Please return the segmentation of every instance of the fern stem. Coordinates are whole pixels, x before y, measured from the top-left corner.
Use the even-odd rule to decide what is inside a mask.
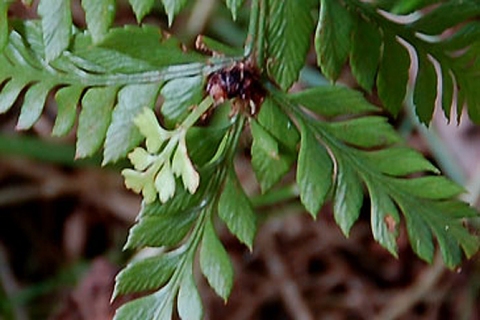
[[[186,250],[168,285],[172,285],[174,288],[171,292],[175,295],[179,288],[182,279],[189,265],[193,267],[193,263],[198,247],[202,240],[207,219],[212,219],[213,215],[216,210],[218,200],[221,194],[218,190],[224,182],[228,171],[231,167],[245,121],[245,117],[239,117],[235,122],[232,131],[229,132],[229,138],[227,143],[228,147],[225,151],[225,157],[223,157],[223,164],[220,164],[221,168],[214,174],[214,178],[210,180],[206,193],[208,197],[201,202],[208,202],[200,211],[199,216],[189,238],[184,244]],[[210,99],[205,99],[203,103],[207,105]]]
[[[281,202],[289,201],[298,198],[299,194],[298,188],[295,183],[290,185],[284,186],[278,189],[272,190],[264,194],[259,195],[251,198],[251,202],[254,207],[260,207],[272,205],[277,204]]]
[[[254,0],[252,1],[249,27],[245,47],[245,57],[250,57],[256,64],[259,69],[263,70],[265,62],[265,48],[266,44],[265,37],[266,20],[267,12],[267,4],[265,0]]]
[[[251,5],[250,12],[249,24],[246,41],[245,46],[245,51],[244,53],[245,57],[251,56],[253,52],[254,47],[256,43],[256,39],[259,19],[259,12],[260,14],[259,5],[259,1],[262,1],[260,0],[253,0]]]
[[[260,10],[259,21],[258,32],[256,40],[256,63],[259,70],[263,70],[265,66],[265,49],[266,43],[265,32],[266,24],[267,8],[267,4],[265,0],[260,0]]]
[[[203,114],[212,106],[214,101],[212,97],[208,95],[198,106],[193,109],[193,110],[182,123],[181,126],[184,130],[187,130],[194,125]]]

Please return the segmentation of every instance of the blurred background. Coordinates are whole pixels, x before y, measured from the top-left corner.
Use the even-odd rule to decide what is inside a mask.
[[[122,247],[140,206],[140,197],[125,190],[120,171],[127,163],[102,168],[100,155],[87,159],[74,161],[75,135],[60,139],[50,137],[56,112],[53,100],[48,103],[40,121],[28,132],[16,132],[15,127],[19,112],[18,105],[0,118],[0,319],[112,319],[115,309],[130,297],[110,303],[114,277],[135,252],[122,252]],[[326,205],[316,221],[306,214],[298,202],[288,197],[293,174],[286,181],[286,198],[279,193],[280,204],[259,203],[256,209],[262,223],[255,244],[254,251],[250,252],[225,230],[220,230],[221,238],[233,260],[236,278],[231,297],[227,304],[217,297],[201,277],[197,277],[206,310],[206,319],[272,319],[276,320],[341,319],[480,319],[480,260],[478,255],[455,270],[446,270],[438,257],[432,266],[418,260],[409,247],[404,227],[399,238],[399,259],[395,258],[373,241],[369,224],[369,204],[366,198],[360,221],[353,228],[349,239],[345,238],[333,220],[330,204]],[[407,110],[392,122],[409,143],[438,165],[444,173],[467,188],[466,201],[478,206],[480,190],[480,129],[463,117],[459,127],[453,120],[449,125],[441,112],[436,114],[430,131],[419,125]],[[203,34],[239,48],[245,39],[248,11],[242,9],[236,22],[232,22],[229,12],[221,0],[202,0],[194,2],[177,18],[170,31],[191,47],[196,35]],[[236,167],[243,185],[249,195],[259,192],[249,164],[248,136],[239,151]],[[325,80],[315,67],[315,57],[313,51],[294,90],[307,86],[326,84]],[[136,22],[126,1],[118,1],[116,25]],[[17,0],[8,12],[11,18],[36,18],[35,9],[25,7]],[[167,29],[166,18],[159,4],[154,14],[148,16],[144,22]],[[86,25],[78,1],[73,1],[75,24],[80,27]],[[339,82],[358,88],[346,67]],[[374,103],[378,102],[374,94],[368,97]]]

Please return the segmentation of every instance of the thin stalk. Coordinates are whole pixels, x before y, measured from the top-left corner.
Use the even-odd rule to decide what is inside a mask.
[[[193,109],[193,110],[182,123],[181,126],[184,130],[187,130],[194,125],[203,114],[212,106],[214,101],[212,97],[208,95],[198,106]]]
[[[245,51],[244,56],[252,59],[260,70],[264,69],[265,61],[265,46],[266,18],[267,4],[266,0],[252,0],[251,10],[250,21],[245,47]]]
[[[263,70],[265,66],[265,50],[266,42],[265,38],[266,28],[266,18],[267,4],[265,0],[260,0],[260,12],[258,30],[258,34],[256,40],[256,54],[255,58],[257,67],[261,70]]]
[[[239,141],[246,119],[245,115],[240,115],[238,119],[237,118],[236,123],[234,127],[234,132],[229,144],[230,147],[228,149],[226,155],[226,159],[227,163],[232,164],[234,159],[235,153],[236,152]]]
[[[272,190],[264,194],[258,195],[252,198],[251,201],[252,205],[257,208],[260,207],[274,205],[282,202],[294,200],[299,197],[299,189],[295,184],[291,184],[278,189]]]
[[[245,46],[245,50],[244,54],[246,58],[252,55],[254,47],[256,43],[256,38],[258,26],[259,16],[260,12],[259,7],[259,1],[261,0],[252,0],[252,2],[250,12],[250,18],[247,36]]]

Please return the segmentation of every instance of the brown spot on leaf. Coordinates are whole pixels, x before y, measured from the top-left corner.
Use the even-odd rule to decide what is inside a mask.
[[[394,233],[396,229],[397,223],[393,216],[391,214],[387,214],[384,219],[385,224],[387,225],[388,231]]]

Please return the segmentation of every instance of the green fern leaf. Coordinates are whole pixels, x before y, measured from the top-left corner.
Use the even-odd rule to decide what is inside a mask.
[[[430,122],[435,106],[437,83],[437,76],[433,64],[429,60],[427,56],[419,52],[418,55],[418,72],[416,80],[413,98],[413,101],[416,107],[416,111],[420,121],[426,124]]]
[[[165,203],[155,202],[148,204],[143,203],[142,207],[139,214],[139,219],[150,217],[158,217],[169,216],[173,212],[179,212],[180,215],[190,215],[192,216],[196,214],[204,208],[205,204],[202,204],[202,201],[208,198],[209,182],[205,180],[201,182],[196,194],[192,195],[185,189],[181,188],[176,194],[176,196]],[[213,175],[213,168],[206,169],[200,170],[200,175],[207,177]],[[204,149],[214,148],[218,145],[204,145]]]
[[[480,22],[476,21],[471,21],[473,22],[468,22],[464,25],[455,33],[450,37],[441,42],[441,47],[447,50],[452,51],[463,49],[468,47],[475,43],[479,39],[480,33]]]
[[[276,138],[274,137],[260,125],[256,121],[251,121],[251,132],[253,137],[253,141],[251,149],[252,159],[252,165],[258,181],[260,185],[262,192],[265,192],[278,182],[289,170],[295,158],[290,154],[281,151],[279,144]]]
[[[229,295],[233,285],[233,268],[226,251],[216,235],[214,228],[211,221],[207,221],[200,249],[200,267],[210,286],[214,289],[216,293],[226,301]]]
[[[109,125],[111,120],[111,115],[114,105],[118,89],[118,87],[99,87],[97,88],[93,88],[86,92],[82,100],[82,110],[79,117],[79,124],[77,134],[76,158],[80,158],[92,155],[96,151],[100,148],[103,143]]]
[[[381,40],[382,42],[380,31],[377,26],[367,22],[363,19],[358,17],[355,20],[355,25],[353,28],[350,58],[352,73],[359,83],[366,91],[371,92],[372,88],[374,84],[380,61],[381,51]]]
[[[329,149],[329,154],[336,162],[335,188],[333,193],[334,215],[343,232],[347,234],[358,216],[362,201],[362,184],[366,186],[371,200],[371,225],[374,238],[395,256],[397,248],[396,242],[401,212],[405,219],[410,241],[413,249],[423,260],[432,261],[434,250],[433,237],[436,238],[446,264],[450,267],[460,264],[462,252],[468,257],[478,250],[480,243],[479,239],[469,233],[462,223],[462,219],[479,215],[473,209],[457,200],[450,200],[463,192],[462,188],[440,176],[427,176],[415,178],[406,178],[413,173],[431,172],[438,173],[437,169],[430,164],[414,151],[406,151],[405,147],[396,145],[399,140],[394,131],[381,117],[368,115],[345,122],[357,122],[365,126],[361,133],[353,133],[346,129],[335,131],[330,130],[336,123],[325,123],[311,118],[289,103],[279,98],[279,104],[294,114],[303,130],[318,137],[320,146],[324,145]],[[313,104],[312,96],[306,95],[304,103],[301,94],[294,94],[294,101],[305,106]],[[384,138],[375,141],[375,137],[367,133],[371,131]],[[330,159],[325,158],[317,166],[328,165]],[[407,166],[399,155],[405,154],[406,162],[412,164]],[[322,96],[317,96],[318,103],[322,104]],[[364,140],[363,131],[371,137]],[[361,148],[382,148],[374,150]],[[327,187],[332,182],[324,182]],[[323,108],[310,108],[319,111]],[[342,91],[338,97],[341,101]]]
[[[378,112],[378,109],[367,102],[360,92],[345,87],[337,86],[322,86],[318,87],[307,89],[289,96],[292,101],[302,104],[305,107],[316,113],[328,118],[333,118],[345,115],[353,116],[371,113]]]
[[[137,21],[137,22],[141,22],[146,15],[151,12],[154,6],[155,2],[154,0],[129,0],[130,5],[131,5],[136,17]]]
[[[200,76],[174,79],[166,83],[161,90],[161,94],[165,99],[162,105],[161,112],[164,118],[167,127],[174,127],[174,125],[183,121],[188,113],[190,107],[199,103],[201,100],[203,93],[203,83],[204,77]]]
[[[75,47],[75,55],[98,64],[111,72],[137,73],[142,71],[155,70],[169,66],[185,64],[196,62],[204,62],[206,58],[192,51],[184,52],[181,48],[181,43],[175,37],[164,37],[158,28],[150,26],[137,27],[129,25],[122,28],[116,28],[110,31],[107,37],[100,43],[96,47],[88,46],[89,39],[77,39],[88,43],[78,43]],[[114,53],[119,56],[111,57]],[[198,74],[187,74],[189,75],[199,75]],[[149,51],[144,49],[149,47]]]
[[[263,103],[259,113],[256,119],[261,126],[278,141],[281,150],[287,152],[296,153],[300,136],[295,126],[291,120],[271,98],[267,97]]]
[[[196,218],[195,212],[188,211],[180,213],[174,212],[170,212],[166,215],[142,217],[130,230],[127,243],[126,243],[125,248],[132,248],[149,246],[153,247],[170,246],[177,245],[187,234],[190,230]]]
[[[434,255],[435,247],[433,241],[433,236],[432,231],[427,223],[425,218],[412,208],[410,207],[406,207],[401,201],[399,205],[404,214],[407,229],[409,237],[410,244],[414,252],[420,257],[427,262],[432,263]]]
[[[369,152],[365,154],[373,163],[376,163],[379,171],[385,174],[395,176],[402,176],[412,174],[418,172],[431,172],[436,174],[440,174],[440,171],[421,155],[421,154],[414,150],[406,147],[398,147],[394,148],[388,148]]]
[[[223,192],[219,199],[218,208],[218,215],[225,223],[230,231],[243,243],[248,246],[251,251],[253,248],[253,243],[257,228],[256,223],[256,217],[251,207],[250,201],[248,199],[236,178],[235,174],[230,173],[226,180]]]
[[[78,102],[82,93],[84,88],[78,85],[76,85],[60,88],[55,95],[55,101],[58,108],[57,117],[52,131],[52,135],[57,136],[62,136],[67,134],[73,127],[75,121]]]
[[[184,8],[187,3],[187,0],[162,0],[164,7],[168,17],[168,22],[169,26],[171,26],[176,15]]]
[[[308,131],[304,125],[301,125],[301,140],[300,149],[298,157],[297,174],[296,178],[300,191],[300,199],[308,212],[314,217],[316,217],[326,198],[332,186],[333,164],[325,147],[318,143],[314,135]]]
[[[453,104],[454,92],[454,83],[450,71],[445,68],[442,68],[441,71],[442,90],[441,101],[442,108],[447,119],[451,118],[450,117],[452,104]]]
[[[16,100],[22,90],[27,83],[26,79],[17,78],[15,79],[10,79],[4,86],[0,94],[0,113],[3,113],[9,110],[13,104]],[[6,59],[0,59],[0,61],[4,66],[8,63]]]
[[[353,23],[350,13],[337,1],[325,0],[321,0],[320,16],[315,37],[315,46],[318,63],[322,70],[322,73],[329,79],[334,81],[338,78],[349,54],[351,47],[351,35]]]
[[[284,89],[288,89],[298,77],[299,73],[305,62],[307,52],[310,46],[310,34],[313,30],[314,24],[311,12],[313,1],[306,1],[300,6],[296,0],[268,0],[268,16],[269,18],[267,28],[267,54],[270,59],[267,63],[268,72],[277,83]]]
[[[182,280],[179,291],[177,301],[177,306],[180,317],[182,319],[201,320],[203,317],[203,312],[202,301],[194,280],[193,274],[194,273],[190,271],[185,274]]]
[[[272,99],[268,98],[263,103],[260,112],[257,116],[256,121],[251,121],[251,131],[253,139],[251,150],[252,158],[251,162],[256,176],[261,188],[262,193],[266,192],[282,179],[285,174],[289,172],[296,158],[297,146],[300,136],[295,126],[289,118]]]
[[[226,0],[226,4],[227,6],[230,10],[232,14],[233,20],[236,20],[238,12],[242,5],[244,1],[245,0]]]
[[[48,94],[56,91],[55,98],[58,108],[58,114],[53,131],[53,135],[63,135],[69,132],[75,121],[77,107],[81,108],[77,137],[77,157],[90,156],[104,145],[104,163],[115,161],[123,157],[140,142],[140,137],[131,120],[146,106],[153,108],[158,96],[160,87],[166,80],[181,79],[196,79],[189,88],[196,93],[183,107],[185,111],[187,103],[194,103],[202,89],[201,75],[205,68],[212,68],[196,61],[202,61],[199,55],[182,52],[174,38],[163,39],[157,29],[152,27],[113,29],[98,46],[93,46],[91,38],[82,34],[75,35],[72,52],[63,52],[61,56],[47,66],[47,61],[41,57],[44,51],[42,31],[39,24],[34,22],[28,22],[20,28],[24,32],[23,37],[15,31],[11,33],[8,44],[0,56],[0,79],[4,84],[0,91],[0,112],[8,111],[24,90],[25,94],[17,127],[19,129],[28,129],[37,121],[41,114]],[[159,56],[144,53],[143,47],[148,47]],[[130,46],[123,45],[124,40],[130,41]],[[166,102],[166,107],[172,109],[170,102]],[[172,127],[175,120],[182,120],[172,118]]]
[[[410,65],[410,61],[408,53],[404,47],[396,40],[394,35],[384,35],[384,48],[377,80],[378,94],[386,109],[392,113],[395,117],[399,113],[402,107],[406,92],[408,77],[408,72]]]
[[[72,20],[70,4],[70,0],[41,0],[38,7],[38,13],[42,18],[43,41],[45,45],[45,57],[47,61],[51,61],[59,57],[62,53],[62,52],[68,48],[72,32]]]
[[[85,16],[88,30],[92,36],[94,43],[98,43],[104,38],[108,31],[108,30],[112,23],[115,16],[115,0],[82,0],[81,4],[85,12]]]
[[[69,1],[40,0],[40,22],[12,23],[14,29],[7,38],[7,1],[0,1],[0,112],[7,112],[17,100],[21,105],[18,129],[31,128],[41,115],[48,95],[54,94],[58,109],[53,135],[65,135],[74,125],[78,108],[80,112],[77,134],[77,157],[89,156],[104,147],[104,163],[119,160],[143,140],[132,120],[145,108],[156,122],[153,110],[162,95],[162,126],[159,141],[149,137],[146,142],[147,150],[162,148],[168,139],[173,159],[159,159],[161,169],[170,185],[180,184],[170,171],[180,172],[185,167],[195,174],[195,188],[180,188],[173,198],[149,203],[153,191],[154,199],[164,180],[150,177],[147,171],[134,171],[137,179],[149,183],[142,191],[145,200],[135,225],[131,229],[125,248],[163,247],[160,254],[132,262],[117,276],[114,297],[132,292],[155,292],[119,307],[115,319],[172,319],[174,302],[181,319],[202,319],[203,309],[193,274],[195,260],[198,254],[201,271],[214,291],[226,301],[233,286],[233,267],[214,227],[217,215],[240,241],[252,249],[257,223],[253,209],[233,170],[233,157],[247,117],[225,106],[210,109],[214,100],[209,95],[195,108],[205,94],[204,81],[206,75],[241,59],[259,62],[260,80],[268,92],[258,115],[249,119],[252,136],[252,165],[263,193],[272,188],[286,175],[297,158],[296,179],[302,204],[314,218],[325,202],[331,199],[335,221],[347,237],[360,212],[366,192],[370,196],[372,232],[375,240],[396,256],[399,227],[404,219],[412,249],[424,260],[432,261],[437,243],[447,266],[454,267],[465,256],[470,257],[479,250],[480,241],[463,226],[464,219],[479,216],[474,209],[455,199],[464,189],[439,175],[439,170],[418,153],[400,144],[401,139],[384,116],[358,92],[339,86],[324,86],[289,95],[277,91],[276,83],[284,92],[295,82],[304,64],[314,26],[311,10],[319,5],[314,0],[298,1],[263,0],[258,2],[249,34],[258,56],[236,58],[236,50],[227,49],[205,38],[206,42],[235,58],[212,57],[208,60],[198,53],[184,52],[177,39],[164,37],[158,28],[131,26],[109,30],[114,16],[114,0],[82,1],[89,32],[78,32],[72,25]],[[420,120],[426,123],[431,119],[436,99],[442,97],[442,107],[448,115],[452,105],[467,102],[471,119],[480,120],[480,91],[475,88],[480,72],[479,22],[472,21],[446,32],[478,14],[480,6],[474,1],[440,3],[412,23],[401,23],[379,11],[379,7],[396,12],[410,12],[433,4],[432,0],[383,1],[321,0],[320,15],[315,37],[315,47],[318,63],[327,78],[336,81],[349,57],[353,75],[361,87],[370,92],[376,83],[381,101],[394,116],[400,112],[406,94],[411,60],[418,60],[418,70],[410,83],[415,83],[413,98]],[[139,22],[154,9],[154,0],[128,0]],[[161,0],[171,26],[175,16],[187,5],[188,0]],[[148,157],[153,155],[139,147],[130,157],[136,168],[149,167]],[[192,127],[205,110],[211,110],[208,127]],[[225,0],[235,19],[243,0]],[[438,93],[437,82],[441,83],[442,93]]]
[[[131,293],[140,292],[157,289],[166,284],[173,274],[178,265],[183,248],[164,254],[134,261],[130,263],[116,276],[114,292],[112,296],[114,298],[127,293]]]
[[[122,306],[116,311],[114,319],[117,320],[143,320],[147,319],[164,320],[171,320],[172,316],[174,299],[174,295],[169,286],[165,286],[160,290],[152,294],[127,303]]]
[[[104,146],[103,164],[116,161],[126,156],[126,154],[139,144],[142,138],[134,124],[133,120],[145,107],[154,109],[160,86],[157,82],[152,84],[128,85],[124,87],[119,91],[117,99],[117,104],[113,110],[111,124],[109,125]]]
[[[354,0],[344,1],[326,1],[322,6],[316,41],[317,56],[319,64],[328,78],[335,80],[346,60],[345,54],[349,54],[353,74],[361,86],[367,91],[371,90],[373,80],[376,79],[378,94],[385,108],[396,116],[402,108],[409,78],[410,59],[415,59],[419,62],[417,72],[411,81],[415,80],[414,101],[417,114],[422,122],[428,123],[432,116],[436,99],[441,97],[444,113],[449,118],[452,105],[458,105],[457,114],[461,114],[461,109],[466,102],[472,121],[480,121],[480,94],[470,84],[477,81],[480,68],[477,22],[473,21],[460,25],[479,14],[480,8],[476,1],[448,2],[440,4],[424,15],[410,23],[400,23],[392,16],[386,16],[379,13],[376,6],[398,13],[410,12],[432,4],[431,0],[393,1],[379,1],[370,3]],[[335,23],[329,21],[351,21],[353,16],[355,25],[350,42],[350,22],[334,28]],[[322,40],[326,43],[336,43],[335,46],[321,46]],[[434,66],[437,62],[441,71],[437,76]],[[378,55],[381,51],[378,72],[376,74]],[[442,92],[438,92],[437,82],[442,83]],[[339,44],[338,39],[346,38]],[[452,31],[445,36],[447,29]],[[406,48],[412,52],[411,57]]]
[[[461,4],[455,1],[451,1],[442,4],[435,8],[427,14],[422,17],[411,24],[410,27],[411,27],[419,32],[431,35],[435,35],[440,34],[447,29],[476,16],[480,14],[480,4],[476,1],[463,1]]]
[[[349,120],[334,122],[326,124],[326,128],[336,137],[344,141],[349,144],[365,148],[369,148],[392,145],[393,144],[400,141],[400,138],[395,131],[388,123],[388,119],[378,116],[371,116],[369,117],[362,117]]]
[[[16,128],[20,130],[28,129],[32,127],[34,123],[38,120],[42,112],[48,93],[53,87],[53,83],[48,81],[40,82],[35,84],[30,87],[25,95],[23,105]]]
[[[398,199],[397,203],[404,213],[407,224],[407,229],[411,245],[414,251],[422,258],[431,263],[433,259],[434,247],[432,240],[432,233],[437,238],[442,255],[445,262],[448,267],[452,268],[459,264],[461,257],[460,246],[467,257],[471,257],[479,249],[479,238],[468,233],[463,225],[462,218],[471,217],[479,214],[473,212],[473,209],[457,201],[427,202],[423,202],[421,206],[413,199],[406,197]],[[452,215],[452,208],[461,209]]]
[[[230,124],[215,126],[212,125],[206,128],[194,127],[189,130],[187,134],[187,145],[191,159],[195,163],[200,167],[205,166],[215,156],[216,152],[222,141],[228,129],[231,127]]]
[[[340,155],[337,155],[336,160],[338,174],[337,175],[334,193],[333,206],[334,217],[337,224],[338,224],[345,236],[348,236],[351,228],[358,219],[360,214],[360,210],[363,202],[363,189],[359,178],[356,172],[346,162]]]
[[[406,192],[412,192],[418,197],[428,199],[441,200],[453,198],[465,192],[465,190],[442,176],[428,176],[412,179],[399,179],[392,181],[394,187],[395,187]]]
[[[166,252],[154,257],[133,262],[117,277],[115,296],[127,293],[148,290],[159,290],[149,296],[128,303],[117,312],[116,319],[124,319],[133,315],[133,310],[137,309],[140,316],[152,316],[149,309],[153,308],[157,310],[153,315],[154,319],[172,317],[171,301],[177,301],[177,308],[180,316],[185,319],[200,319],[203,313],[201,302],[193,279],[192,270],[195,256],[198,250],[201,270],[214,290],[223,298],[227,298],[233,284],[233,269],[226,253],[216,234],[212,221],[217,209],[224,211],[220,215],[226,222],[229,228],[243,241],[252,244],[255,227],[253,211],[248,211],[248,200],[231,178],[226,184],[224,196],[216,192],[224,185],[232,159],[232,150],[237,144],[240,131],[243,126],[243,121],[235,125],[229,125],[226,130],[223,124],[216,129],[225,133],[220,144],[216,138],[214,143],[204,143],[204,148],[215,150],[203,150],[213,156],[200,171],[202,178],[201,183],[196,193],[192,195],[183,188],[175,197],[163,204],[158,201],[149,204],[143,203],[137,224],[131,229],[126,248],[141,248],[147,246],[163,246]],[[155,273],[154,275],[137,283],[134,279],[138,276],[143,276],[149,273]],[[239,197],[242,203],[240,211],[227,201],[239,202]],[[233,144],[226,144],[222,141],[232,142],[233,138]]]

